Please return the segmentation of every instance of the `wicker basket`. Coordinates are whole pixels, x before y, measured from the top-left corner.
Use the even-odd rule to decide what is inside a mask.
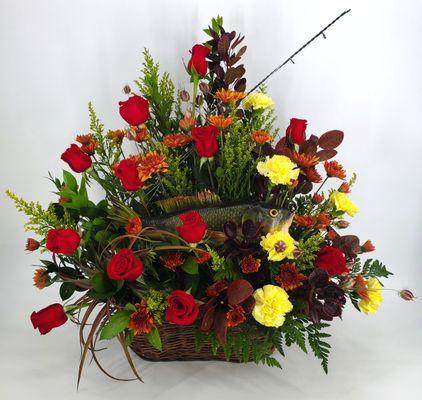
[[[149,343],[145,335],[139,335],[135,337],[130,347],[138,355],[145,360],[154,361],[170,361],[215,360],[235,362],[240,362],[234,353],[227,361],[221,346],[215,355],[212,351],[211,343],[205,342],[199,352],[195,352],[195,329],[191,326],[182,326],[165,323],[159,328],[163,348],[162,351],[155,350]],[[248,361],[252,361],[252,356],[251,354]]]

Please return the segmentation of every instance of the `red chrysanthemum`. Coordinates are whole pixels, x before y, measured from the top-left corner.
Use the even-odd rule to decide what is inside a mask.
[[[242,306],[240,305],[232,305],[234,306],[230,306],[230,308],[226,315],[227,321],[227,326],[232,328],[237,326],[242,323],[246,320],[245,312]]]
[[[319,183],[322,181],[322,177],[321,176],[314,167],[311,167],[306,170],[306,175],[308,180],[313,183]]]
[[[135,216],[133,217],[128,219],[128,221],[126,225],[125,226],[125,230],[127,234],[138,235],[142,230],[142,222],[139,216]]]
[[[184,263],[184,260],[182,256],[181,252],[177,251],[161,257],[160,258],[160,259],[163,263],[165,267],[173,271],[174,271]]]
[[[146,334],[151,332],[154,325],[153,315],[148,311],[146,304],[144,300],[142,300],[141,303],[135,304],[137,311],[131,314],[128,326],[129,330],[130,328],[136,336],[141,333]]]
[[[258,271],[261,265],[261,260],[259,259],[254,258],[252,255],[248,255],[243,258],[240,264],[243,273],[247,274],[252,273],[254,273]]]
[[[306,168],[312,167],[316,165],[319,161],[319,157],[314,154],[293,152],[292,159],[298,166]]]
[[[34,286],[38,288],[39,289],[43,289],[46,287],[48,278],[47,269],[43,268],[37,268],[34,273],[33,280]]]
[[[331,177],[335,177],[341,179],[345,179],[346,177],[346,172],[343,168],[341,164],[340,164],[336,161],[327,161],[324,163],[324,167],[328,176]]]
[[[306,277],[306,276],[298,272],[297,268],[296,268],[295,264],[286,263],[281,266],[279,274],[275,276],[275,280],[279,285],[281,287],[286,290],[291,290],[295,289],[299,287],[303,284],[302,282]]]
[[[331,219],[330,215],[326,212],[322,212],[318,215],[317,220],[316,229],[324,229],[328,227],[331,223]]]
[[[185,146],[192,141],[191,137],[185,134],[181,133],[176,133],[174,134],[168,134],[164,136],[163,142],[165,146],[172,149]]]
[[[310,215],[295,215],[294,218],[294,222],[298,225],[308,228],[312,228],[315,224],[316,222],[315,217],[314,217]]]
[[[194,259],[195,262],[199,264],[202,264],[208,261],[211,257],[210,253],[209,252],[204,250],[199,250],[201,251],[197,251],[196,256]]]

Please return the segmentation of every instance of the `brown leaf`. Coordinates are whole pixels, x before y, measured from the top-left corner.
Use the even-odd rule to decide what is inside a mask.
[[[244,40],[245,36],[241,36],[241,35],[240,33],[235,41],[234,41],[232,45],[232,49],[233,49],[237,46]]]
[[[332,243],[333,247],[340,248],[338,249],[342,250],[346,257],[353,257],[360,252],[360,242],[358,237],[354,235],[347,235],[343,236],[338,236],[334,238]]]
[[[317,146],[315,142],[314,144],[314,141],[307,139],[300,147],[300,152],[303,153],[311,154],[315,154],[317,150]]]
[[[321,150],[316,153],[316,154],[319,158],[319,160],[320,162],[328,160],[336,156],[337,152],[336,150],[332,149],[329,149],[325,150]]]
[[[230,40],[228,35],[223,35],[220,39],[218,43],[218,53],[221,55],[226,55],[230,44]]]
[[[333,149],[339,146],[342,142],[344,137],[344,133],[341,131],[337,130],[333,130],[325,133],[320,137],[318,143],[321,148],[326,149]]]
[[[226,83],[229,84],[233,83],[236,79],[237,77],[237,73],[236,68],[228,68],[225,75],[225,79],[224,77]]]
[[[247,314],[251,313],[253,309],[255,304],[255,300],[253,296],[252,296],[247,299],[247,300],[242,303],[242,306],[244,310],[245,314]]]
[[[217,337],[220,342],[220,343],[224,344],[226,343],[228,323],[227,316],[226,317],[227,312],[225,311],[219,311],[218,313],[217,311],[214,321],[214,327]]]
[[[234,88],[236,91],[243,92],[246,90],[246,79],[244,78],[242,78],[238,80],[234,86]]]
[[[229,305],[236,305],[241,303],[251,296],[253,292],[253,288],[249,282],[243,279],[240,279],[235,281],[230,284],[227,290],[228,302]]]
[[[228,65],[229,67],[232,66],[238,62],[241,58],[237,56],[231,56],[229,59]]]
[[[247,46],[242,46],[244,47],[240,48],[241,49],[237,52],[236,57],[242,57],[242,55],[246,52]]]
[[[204,332],[209,332],[213,326],[215,317],[215,312],[216,306],[214,305],[206,309],[202,319],[200,327],[200,330]]]
[[[300,181],[297,187],[296,193],[305,194],[306,194],[312,191],[313,187],[313,186],[312,182],[308,181],[303,181],[301,184]]]

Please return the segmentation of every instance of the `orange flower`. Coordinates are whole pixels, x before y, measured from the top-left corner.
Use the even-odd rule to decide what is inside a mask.
[[[315,166],[319,161],[319,157],[313,154],[306,153],[302,153],[294,152],[292,156],[292,159],[298,166],[307,168]]]
[[[314,167],[311,167],[306,170],[306,175],[309,181],[315,183],[319,183],[322,181],[322,177],[321,176]]]
[[[242,99],[247,95],[245,94],[247,93],[234,91],[222,89],[218,90],[215,96],[217,99],[224,103],[227,103],[236,102]]]
[[[76,140],[78,142],[81,144],[80,149],[85,153],[91,155],[93,155],[98,145],[98,141],[94,138],[92,134],[86,134],[84,135],[77,135]]]
[[[286,263],[281,266],[279,274],[275,276],[275,280],[279,285],[281,287],[286,290],[293,290],[303,285],[302,281],[306,278],[304,274],[299,273],[295,265],[295,264]]]
[[[202,250],[195,253],[197,254],[194,260],[197,264],[202,264],[208,261],[211,257],[210,253],[208,251]]]
[[[142,333],[146,334],[151,332],[154,325],[153,315],[147,310],[146,304],[144,300],[142,300],[141,303],[135,304],[137,311],[133,312],[130,316],[128,327],[129,329],[133,330],[135,335]]]
[[[228,327],[235,327],[242,323],[246,320],[244,308],[240,305],[233,305],[235,306],[231,306],[229,311],[227,312],[226,317],[228,321],[227,324]]]
[[[315,193],[312,198],[312,202],[315,204],[319,204],[323,202],[324,200],[324,196],[320,194],[316,193]]]
[[[179,266],[183,265],[184,261],[181,252],[177,251],[176,252],[160,257],[160,259],[163,263],[165,267],[173,271],[175,271]]]
[[[328,176],[331,177],[335,177],[341,179],[345,179],[346,177],[346,172],[343,168],[341,164],[340,164],[336,161],[327,161],[324,163],[324,167]]]
[[[261,260],[255,258],[251,255],[248,255],[243,258],[240,265],[243,273],[247,274],[252,273],[254,273],[258,271],[261,265]]]
[[[28,251],[34,251],[38,249],[40,245],[40,243],[36,240],[32,238],[28,238],[26,244],[25,250]]]
[[[117,130],[111,131],[111,129],[108,133],[108,137],[114,141],[114,142],[119,144],[122,143],[123,139],[126,135],[126,132],[123,130]]]
[[[350,193],[350,187],[348,183],[344,182],[340,185],[340,186],[338,190],[339,191],[345,193]]]
[[[186,130],[190,130],[195,124],[195,117],[192,117],[188,112],[184,117],[184,118],[179,121],[179,127],[182,129]]]
[[[328,227],[331,223],[331,219],[330,215],[326,212],[322,212],[318,215],[317,219],[317,223],[316,228],[319,229],[324,229]]]
[[[149,135],[148,131],[145,127],[131,126],[129,131],[127,135],[128,139],[133,140],[139,143],[148,139]]]
[[[128,223],[125,226],[125,230],[127,234],[138,235],[142,230],[142,222],[138,215],[128,219]]]
[[[208,123],[220,129],[224,129],[228,127],[233,121],[233,117],[226,117],[223,115],[215,115],[207,117],[207,119]]]
[[[150,178],[151,178],[154,173],[167,172],[168,165],[165,161],[165,157],[163,154],[159,154],[155,151],[153,151],[148,153],[144,156],[139,156],[139,165],[138,170],[140,181],[144,182]]]
[[[176,133],[174,134],[168,134],[164,136],[163,142],[166,147],[174,149],[175,148],[182,147],[186,145],[193,140],[192,139],[191,137],[185,134],[181,133]]]
[[[42,289],[46,287],[48,278],[47,269],[43,268],[39,268],[35,270],[33,278],[34,286],[38,288],[38,289]]]
[[[356,276],[355,285],[355,290],[359,297],[364,300],[369,300],[368,292],[367,287],[367,282],[364,277],[360,274]]]
[[[253,141],[256,143],[261,145],[267,142],[270,142],[272,139],[271,135],[267,132],[263,130],[260,130],[252,132],[251,137],[252,141]]]
[[[295,215],[294,218],[294,222],[298,225],[308,228],[312,228],[315,224],[316,222],[314,217],[310,215]]]
[[[371,241],[369,240],[367,240],[362,246],[361,248],[363,252],[371,252],[375,250],[375,248]]]
[[[76,136],[76,141],[83,145],[87,145],[88,144],[94,139],[92,134],[90,132],[89,134],[85,134],[79,135]]]

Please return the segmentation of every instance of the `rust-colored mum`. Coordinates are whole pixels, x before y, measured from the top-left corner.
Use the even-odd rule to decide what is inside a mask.
[[[38,288],[39,289],[43,289],[46,287],[48,278],[47,269],[43,268],[37,268],[34,273],[33,280],[34,286]]]
[[[243,258],[240,264],[242,272],[246,274],[253,273],[257,272],[259,269],[261,265],[261,260],[253,257],[252,255],[248,255]]]
[[[179,127],[182,129],[186,130],[190,130],[195,124],[196,119],[188,113],[179,121]]]
[[[26,242],[25,250],[28,251],[34,251],[38,249],[40,245],[40,243],[36,240],[32,238],[28,238]]]
[[[163,142],[165,146],[172,149],[185,146],[192,141],[191,137],[185,134],[181,133],[176,133],[174,134],[168,134],[164,136]]]
[[[242,92],[233,91],[222,88],[216,92],[215,97],[219,100],[224,103],[227,103],[236,102],[242,99],[246,96],[246,93]]]
[[[108,137],[114,141],[116,143],[121,144],[123,140],[126,135],[126,131],[122,130],[113,130],[115,131],[110,130],[108,133]]]
[[[126,225],[125,226],[125,230],[127,234],[138,235],[142,230],[142,222],[139,216],[135,216],[133,217],[128,219],[128,221]]]
[[[327,161],[324,163],[324,167],[328,176],[331,177],[335,177],[341,179],[345,179],[346,177],[346,172],[343,168],[341,164],[340,164],[336,161]]]
[[[130,140],[133,140],[139,143],[148,139],[149,137],[149,133],[146,127],[131,126],[129,132],[127,136]]]
[[[275,280],[279,285],[281,287],[286,290],[292,290],[299,287],[304,283],[302,282],[306,277],[306,276],[298,272],[297,268],[296,268],[295,264],[286,263],[281,266],[279,274],[275,276]]]
[[[231,117],[226,117],[223,115],[215,115],[207,117],[207,120],[209,124],[215,126],[216,128],[223,129],[227,128],[233,122],[233,118]]]
[[[357,294],[361,299],[365,300],[369,300],[368,292],[367,287],[367,282],[365,278],[360,274],[356,276],[355,283],[355,290]]]
[[[324,196],[318,193],[315,193],[312,197],[312,202],[315,204],[319,204],[323,202],[324,200]]]
[[[344,182],[340,185],[340,186],[338,190],[340,192],[346,193],[350,193],[350,187],[348,183]]]
[[[208,261],[211,257],[210,253],[209,252],[204,250],[199,250],[201,251],[197,251],[196,256],[194,259],[195,262],[199,264],[202,264]]]
[[[140,181],[144,182],[150,178],[151,178],[154,173],[167,172],[168,165],[165,161],[165,156],[156,152],[157,151],[153,151],[148,153],[144,156],[139,156],[139,163],[138,170]]]
[[[361,248],[363,252],[371,252],[375,250],[375,247],[370,240],[367,240],[362,246]]]
[[[331,219],[330,215],[326,212],[322,212],[318,215],[317,220],[316,229],[324,229],[328,227],[331,223]]]
[[[96,149],[98,145],[98,141],[94,138],[92,134],[86,134],[82,135],[77,135],[75,140],[81,144],[80,149],[87,154],[92,155],[94,154]]]
[[[265,143],[270,142],[272,139],[271,135],[266,131],[262,130],[260,130],[252,132],[251,136],[251,140],[256,143],[261,145]]]
[[[131,314],[129,319],[128,328],[133,331],[136,336],[141,333],[146,334],[151,332],[154,325],[153,315],[148,311],[146,304],[144,300],[142,300],[141,303],[135,304],[137,311]]]
[[[315,217],[314,217],[310,215],[295,215],[294,218],[294,222],[298,225],[308,228],[312,228],[315,225],[316,221]]]
[[[160,257],[160,259],[163,263],[165,267],[173,271],[174,271],[184,263],[184,260],[182,256],[181,252],[177,251],[176,252],[168,254],[164,256]]]
[[[321,176],[314,167],[311,167],[306,170],[306,175],[309,181],[313,183],[319,183],[322,181],[322,177]]]
[[[307,168],[315,166],[319,161],[319,157],[313,154],[306,153],[302,153],[294,152],[292,156],[292,160],[299,166],[305,168]]]
[[[246,320],[245,312],[242,306],[240,305],[232,305],[234,306],[230,306],[230,308],[226,315],[227,321],[227,326],[232,328],[237,326],[242,323]]]

